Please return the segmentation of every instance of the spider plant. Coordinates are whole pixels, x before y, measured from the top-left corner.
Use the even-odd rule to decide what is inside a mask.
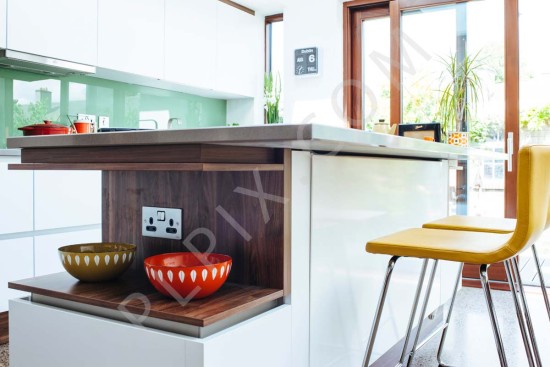
[[[441,92],[438,114],[441,120],[443,133],[445,136],[451,131],[460,131],[463,126],[470,120],[475,112],[476,106],[482,94],[482,84],[478,72],[482,65],[479,59],[479,51],[474,55],[465,55],[462,61],[458,59],[457,53],[452,54],[445,58],[441,56],[441,61],[445,67],[440,78],[444,86]]]

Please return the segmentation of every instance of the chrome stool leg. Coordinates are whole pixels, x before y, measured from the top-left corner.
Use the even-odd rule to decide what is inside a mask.
[[[536,362],[540,366],[542,366],[539,350],[537,344],[533,326],[525,294],[518,265],[517,258],[510,259],[514,273],[517,283],[520,295],[521,300],[523,305],[524,314],[527,324],[528,330],[530,335],[531,343]]]
[[[389,285],[394,267],[396,262],[399,258],[399,256],[394,256],[389,260],[383,285],[377,307],[373,324],[371,330],[367,347],[365,355],[363,362],[363,367],[368,367],[370,359],[372,354],[374,343],[382,313]]]
[[[532,352],[528,334],[526,327],[522,309],[519,302],[517,292],[518,292],[516,284],[512,275],[512,271],[510,265],[510,261],[506,260],[504,263],[505,269],[514,303],[518,320],[519,326],[526,351],[528,362],[530,367],[534,367],[535,363],[533,357],[533,352]]]
[[[402,366],[406,357],[407,353],[407,348],[409,340],[412,330],[420,297],[421,292],[423,287],[424,280],[429,259],[424,259],[421,272],[418,283],[415,296],[413,303],[406,334],[402,351],[399,362],[396,367]]]
[[[439,260],[434,260],[434,263],[430,275],[425,295],[420,314],[417,330],[414,342],[410,353],[409,354],[409,359],[407,365],[408,366],[410,365],[414,357],[415,352],[416,352],[420,334],[422,327],[423,322],[426,312],[434,280]]]
[[[545,283],[544,277],[539,260],[535,244],[532,245],[532,250],[539,277],[540,281],[540,284],[544,299],[546,306],[547,312],[550,319],[550,301],[548,296],[547,289]]]
[[[454,288],[453,293],[449,307],[449,309],[444,327],[441,338],[440,343],[437,354],[437,360],[439,366],[448,366],[442,362],[441,358],[446,337],[449,327],[453,309],[456,298],[457,293],[459,288],[462,277],[462,273],[464,265],[462,262],[459,267],[458,273]]]
[[[481,282],[485,295],[487,305],[491,321],[494,336],[500,361],[501,367],[507,367],[508,365],[506,359],[503,343],[498,324],[498,322],[490,290],[490,286],[488,282],[488,277],[487,270],[490,266],[486,264],[480,265],[480,278]]]

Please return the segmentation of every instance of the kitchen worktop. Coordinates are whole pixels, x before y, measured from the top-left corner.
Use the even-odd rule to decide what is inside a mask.
[[[89,147],[137,146],[144,145],[204,144],[273,148],[288,148],[296,150],[327,152],[332,154],[343,153],[440,159],[464,159],[473,158],[496,159],[507,159],[505,154],[466,147],[461,147],[386,134],[317,124],[282,124],[254,126],[202,128],[196,129],[97,133],[93,134],[17,137],[7,139],[8,148]]]

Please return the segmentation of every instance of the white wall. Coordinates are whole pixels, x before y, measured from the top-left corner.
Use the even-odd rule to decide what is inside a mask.
[[[342,85],[343,75],[343,13],[341,0],[319,0],[314,3],[306,1],[292,1],[286,2],[284,10],[284,52],[285,56],[284,89],[284,119],[286,123],[320,123],[341,126],[345,126],[342,107],[343,103]],[[294,50],[307,47],[319,47],[319,63],[320,73],[316,76],[305,76],[299,77],[294,75]]]

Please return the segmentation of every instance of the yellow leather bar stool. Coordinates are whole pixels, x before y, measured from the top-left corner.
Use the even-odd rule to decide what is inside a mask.
[[[512,233],[516,225],[516,219],[487,217],[481,217],[453,215],[431,222],[423,224],[423,228],[443,229],[451,230],[466,231],[496,233]],[[540,283],[540,286],[549,319],[550,319],[550,300],[548,296],[546,285],[539,258],[536,244],[532,244],[531,248],[533,255],[533,260],[536,267]]]
[[[395,263],[402,257],[414,257],[424,259],[424,265],[430,260],[434,260],[433,273],[439,260],[476,264],[480,266],[480,277],[485,296],[501,366],[508,366],[504,348],[494,307],[487,275],[487,270],[491,264],[509,260],[536,241],[550,225],[550,146],[527,146],[520,149],[518,157],[518,193],[517,202],[518,212],[516,225],[512,233],[495,233],[417,228],[402,231],[369,241],[366,246],[366,251],[373,254],[391,255],[376,311],[364,359],[363,366],[369,366],[378,328]],[[416,337],[410,353],[406,353],[413,322],[409,322],[401,358],[397,366],[403,365],[407,356],[409,365],[414,355],[426,310],[431,283],[428,287],[421,311]],[[521,328],[530,367],[536,365],[531,353],[525,330]],[[418,304],[418,297],[415,297],[411,318],[413,321]],[[453,295],[445,329],[447,331],[454,300]],[[516,308],[520,325],[524,322]],[[454,293],[455,295],[460,278],[457,277]],[[509,276],[510,286],[515,287],[513,280]],[[441,351],[443,343],[439,343]],[[424,275],[421,275],[421,283]]]

